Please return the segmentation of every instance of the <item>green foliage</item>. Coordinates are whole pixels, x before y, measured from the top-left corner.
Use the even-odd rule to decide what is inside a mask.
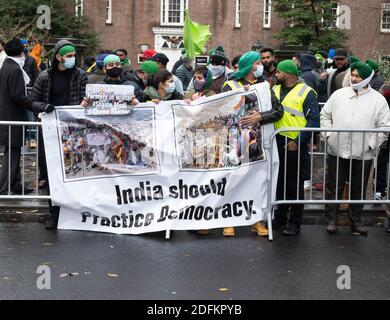
[[[285,44],[294,45],[302,45],[307,46],[310,50],[315,51],[319,49],[327,50],[331,48],[343,47],[347,38],[344,32],[335,26],[335,21],[337,17],[332,13],[332,2],[329,0],[273,0],[272,4],[278,15],[285,23],[283,30],[274,37],[280,40],[283,40]]]
[[[58,0],[0,0],[0,37],[8,40],[15,36],[24,36],[37,42],[44,43],[50,38],[74,38],[79,39],[81,43],[87,47],[87,53],[94,52],[99,45],[99,40],[98,35],[89,28],[87,19],[84,17],[75,17],[74,12],[65,6],[65,2]],[[38,18],[37,9],[41,5],[48,5],[51,9],[51,30],[38,30],[37,23]]]
[[[387,83],[390,83],[390,67],[389,60],[387,59],[382,59],[379,63],[380,73],[384,79]]]

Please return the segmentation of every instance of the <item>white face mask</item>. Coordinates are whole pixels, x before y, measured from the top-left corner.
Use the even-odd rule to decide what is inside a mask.
[[[253,72],[253,73],[256,79],[257,77],[257,79],[261,78],[264,72],[264,66],[262,65],[258,65],[257,68],[257,70]]]
[[[225,67],[220,65],[219,66],[215,66],[211,65],[210,64],[209,69],[211,72],[213,76],[213,79],[219,78],[223,73],[224,75],[225,70]]]
[[[353,90],[359,91],[368,86],[374,76],[374,70],[371,75],[368,78],[357,84],[352,84],[352,80],[351,79],[350,84]]]

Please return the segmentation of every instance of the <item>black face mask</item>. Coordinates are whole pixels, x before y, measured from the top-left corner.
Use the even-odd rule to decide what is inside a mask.
[[[106,71],[107,75],[111,78],[118,78],[122,73],[122,68],[118,67],[115,67],[111,69],[107,69]]]

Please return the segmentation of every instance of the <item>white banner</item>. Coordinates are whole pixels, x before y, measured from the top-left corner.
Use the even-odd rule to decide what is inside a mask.
[[[250,225],[262,220],[266,220],[268,188],[267,178],[270,156],[269,139],[274,129],[273,125],[242,127],[239,120],[254,111],[265,111],[271,109],[271,102],[269,84],[254,85],[248,93],[241,90],[217,95],[188,105],[181,101],[162,102],[158,104],[141,104],[133,109],[132,114],[117,116],[99,116],[87,115],[82,107],[58,107],[54,113],[44,115],[42,121],[52,203],[61,207],[59,229],[85,230],[123,234],[137,234],[167,230],[195,230]],[[278,173],[277,148],[275,147],[273,175],[275,180]]]

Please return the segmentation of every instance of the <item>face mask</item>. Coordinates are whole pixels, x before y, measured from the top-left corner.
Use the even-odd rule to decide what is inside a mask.
[[[361,82],[357,84],[352,84],[352,79],[350,83],[353,90],[359,91],[368,86],[372,79],[375,73],[373,71],[371,75],[371,76]]]
[[[66,58],[63,64],[65,69],[70,69],[74,68],[76,62],[76,58],[68,58],[67,60]]]
[[[166,93],[168,94],[172,94],[176,89],[176,87],[174,83],[170,83],[168,87],[166,88],[165,89]]]
[[[194,83],[194,87],[196,91],[203,91],[205,88],[206,84],[206,80],[195,80]]]
[[[213,77],[213,79],[219,78],[223,73],[224,75],[225,70],[225,67],[220,65],[218,66],[216,66],[210,65],[209,68],[212,73]]]
[[[118,78],[122,73],[122,68],[116,67],[109,69],[106,70],[106,74],[111,78]]]
[[[323,64],[322,61],[317,61],[316,64],[315,68],[318,69],[319,69],[323,68]]]
[[[257,68],[257,70],[253,72],[253,73],[256,79],[257,78],[261,78],[264,72],[264,66],[262,65],[258,65]]]

